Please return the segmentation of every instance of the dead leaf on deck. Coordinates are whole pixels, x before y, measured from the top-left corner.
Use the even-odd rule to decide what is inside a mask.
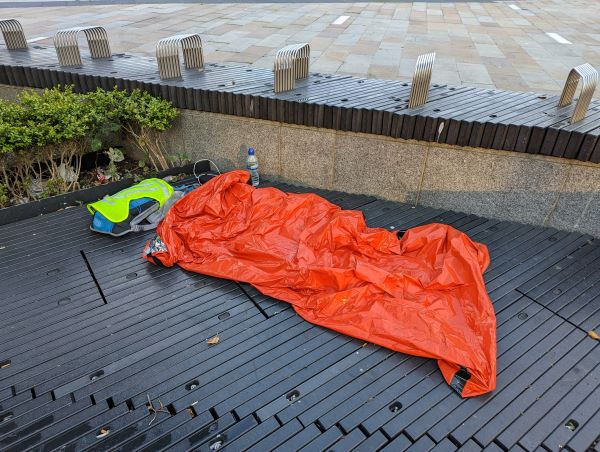
[[[588,333],[588,334],[591,338],[596,340],[600,340],[600,335],[598,335],[595,331],[591,330]]]
[[[207,340],[207,343],[210,345],[215,345],[219,343],[220,341],[220,339],[218,335],[212,337]]]

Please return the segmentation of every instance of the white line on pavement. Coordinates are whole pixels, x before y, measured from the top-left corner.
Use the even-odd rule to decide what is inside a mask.
[[[28,39],[27,42],[30,43],[34,43],[43,40],[48,39],[48,37],[45,37],[41,36],[43,37],[39,37]]]
[[[560,35],[556,33],[546,33],[549,37],[553,39],[559,43],[564,44],[572,44],[572,43]]]
[[[340,16],[333,22],[331,23],[334,25],[340,25],[344,23],[348,18],[349,20],[349,16]]]
[[[508,7],[516,11],[521,10],[521,8],[517,5],[513,4],[509,4]]]

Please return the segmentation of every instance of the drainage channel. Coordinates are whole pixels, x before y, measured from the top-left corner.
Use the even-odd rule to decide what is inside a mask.
[[[94,282],[97,288],[102,299],[104,304],[108,304],[107,300],[97,279],[85,254],[84,250],[80,250],[80,253]]]

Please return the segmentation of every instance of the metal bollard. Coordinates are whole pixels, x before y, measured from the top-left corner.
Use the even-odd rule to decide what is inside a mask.
[[[186,34],[184,35],[176,35],[159,40],[156,49],[156,55],[160,77],[162,79],[181,78],[181,70],[179,58],[179,48],[181,45],[185,67],[189,69],[195,68],[203,71],[204,63],[201,37],[197,34]]]
[[[428,54],[420,55],[417,60],[413,77],[410,96],[408,106],[410,109],[424,105],[427,101],[432,72],[436,54],[434,52]]]
[[[571,124],[577,122],[585,118],[591,101],[597,85],[598,77],[598,72],[590,64],[586,63],[573,68],[570,72],[568,76],[561,95],[558,106],[563,107],[569,105],[573,102],[574,96],[580,81],[582,83],[580,95],[570,120]]]
[[[276,55],[274,63],[274,91],[277,93],[291,90],[295,88],[295,83],[296,79],[306,78],[309,72],[310,56],[310,47],[308,43],[297,44],[289,45],[279,50]]]
[[[60,66],[82,66],[81,56],[77,41],[79,33],[83,32],[87,40],[89,46],[91,57],[94,59],[111,57],[111,52],[106,31],[103,27],[95,26],[86,26],[82,27],[76,27],[58,31],[54,37],[54,44],[59,62]]]
[[[11,50],[24,49],[29,48],[23,31],[22,25],[17,20],[13,19],[7,19],[5,20],[0,20],[0,30],[2,33],[7,49]]]

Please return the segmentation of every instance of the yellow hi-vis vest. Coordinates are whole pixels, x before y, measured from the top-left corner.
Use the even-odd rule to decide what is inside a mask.
[[[151,178],[140,182],[111,196],[106,196],[101,200],[87,205],[89,212],[93,215],[96,211],[100,213],[109,220],[115,223],[121,222],[125,220],[129,217],[129,208],[130,202],[137,199],[146,198],[153,199],[159,203],[161,207],[172,195],[174,191],[171,185],[161,179],[155,178]]]

